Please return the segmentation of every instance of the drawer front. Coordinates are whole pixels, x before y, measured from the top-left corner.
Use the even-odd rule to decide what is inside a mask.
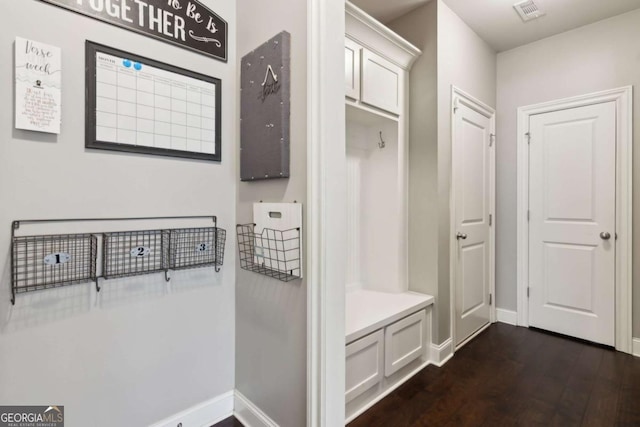
[[[362,102],[389,112],[397,114],[400,112],[400,93],[402,81],[402,69],[398,67],[381,57],[363,48],[362,57],[362,75],[361,98]]]
[[[350,39],[346,38],[345,41],[345,73],[346,93],[346,97],[356,100],[360,99],[360,83],[361,77],[360,73],[361,69],[361,57],[362,47]]]
[[[425,310],[421,310],[389,326],[385,330],[385,375],[388,377],[419,357],[424,353],[425,345],[425,337],[426,317]]]
[[[383,353],[384,338],[383,331],[379,330],[346,346],[346,388],[345,399],[347,403],[377,384],[383,379]]]

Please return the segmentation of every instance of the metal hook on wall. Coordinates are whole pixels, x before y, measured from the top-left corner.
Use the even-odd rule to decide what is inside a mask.
[[[386,147],[386,143],[383,138],[382,134],[382,130],[381,132],[380,130],[379,135],[380,142],[378,142],[378,145],[380,149],[382,149]]]

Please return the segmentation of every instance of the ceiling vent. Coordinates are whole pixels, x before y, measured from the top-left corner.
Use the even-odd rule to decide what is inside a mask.
[[[514,4],[514,8],[517,12],[523,21],[526,22],[540,17],[546,14],[536,5],[536,3],[532,0],[527,0]]]

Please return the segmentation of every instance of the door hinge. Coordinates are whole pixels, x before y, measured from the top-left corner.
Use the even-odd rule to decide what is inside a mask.
[[[489,147],[492,147],[495,142],[496,135],[492,133],[491,135],[490,133],[490,138]]]
[[[489,294],[489,305],[492,305],[492,294]]]
[[[489,217],[489,226],[492,226],[492,214],[490,214]]]
[[[531,140],[531,134],[532,133],[528,132],[524,134],[527,139],[527,144],[530,144]]]
[[[527,298],[531,297],[530,296],[530,287],[527,287]]]
[[[527,221],[530,221],[530,210],[527,210]]]

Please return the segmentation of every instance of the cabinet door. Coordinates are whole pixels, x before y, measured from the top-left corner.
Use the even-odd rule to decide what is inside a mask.
[[[347,403],[377,384],[383,379],[383,350],[384,340],[383,331],[379,330],[365,337],[351,343],[346,346],[346,388],[345,399]]]
[[[345,41],[345,71],[346,93],[346,97],[356,100],[360,99],[360,82],[361,78],[360,73],[361,57],[362,47],[350,39],[346,38]]]
[[[363,48],[362,57],[362,76],[361,99],[362,102],[389,112],[397,114],[400,112],[400,97],[402,69],[398,67],[381,57]]]
[[[385,331],[385,376],[390,376],[411,362],[418,358],[424,353],[425,345],[425,333],[426,317],[425,310],[421,310],[387,327]]]

